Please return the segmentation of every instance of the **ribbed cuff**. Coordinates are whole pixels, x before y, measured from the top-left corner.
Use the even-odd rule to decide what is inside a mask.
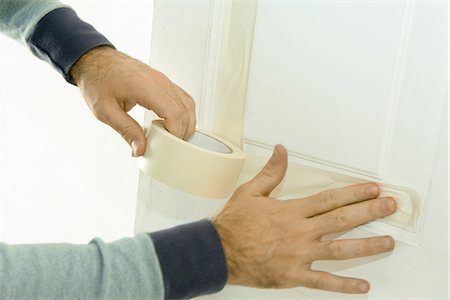
[[[155,247],[158,256],[163,277],[165,292],[165,299],[184,299],[212,293],[220,291],[225,285],[228,277],[226,259],[219,235],[213,224],[207,220],[199,221],[152,233],[149,234],[153,240]]]
[[[36,25],[33,31],[29,37],[27,43],[33,53],[39,58],[48,62],[60,72],[68,82],[75,84],[69,73],[72,66],[80,59],[83,54],[96,47],[105,45],[114,46],[103,35],[96,31],[94,27],[79,18],[73,9],[66,7],[53,10],[43,17]]]

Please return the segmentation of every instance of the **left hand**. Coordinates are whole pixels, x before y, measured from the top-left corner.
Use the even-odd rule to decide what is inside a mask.
[[[77,85],[91,110],[98,119],[115,129],[127,142],[132,148],[133,156],[140,156],[144,154],[146,149],[146,141],[144,133],[140,125],[126,113],[137,104],[154,111],[158,116],[164,119],[164,125],[169,132],[182,139],[189,139],[195,131],[196,120],[194,100],[182,89],[168,79],[165,75],[143,63],[128,56],[108,46],[102,46],[89,51],[80,58],[71,69],[70,73]]]
[[[278,144],[274,149],[272,157],[258,175],[238,188],[222,210],[213,220],[223,245],[228,267],[228,283],[259,288],[289,288],[301,286],[345,293],[367,293],[370,288],[369,283],[363,279],[338,276],[327,272],[312,269],[313,262],[320,260],[340,260],[374,255],[394,250],[395,243],[391,236],[383,236],[358,239],[326,240],[321,239],[327,234],[345,231],[374,220],[393,214],[397,210],[396,201],[389,197],[380,197],[380,187],[373,183],[366,183],[335,189],[331,189],[305,198],[280,201],[269,196],[272,190],[279,185],[285,175],[288,162],[286,149]]]

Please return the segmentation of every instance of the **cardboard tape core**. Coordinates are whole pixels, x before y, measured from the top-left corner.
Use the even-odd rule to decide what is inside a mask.
[[[219,199],[231,196],[245,160],[245,153],[238,147],[214,135],[197,130],[189,141],[185,141],[174,136],[165,129],[162,120],[154,120],[150,127],[145,129],[147,141],[146,153],[139,160],[139,167],[144,173],[161,182],[173,188],[195,195],[208,198]]]
[[[214,138],[208,135],[198,131],[196,131],[192,137],[188,140],[188,142],[199,147],[212,151],[222,153],[228,154],[233,152],[232,149],[225,144]]]

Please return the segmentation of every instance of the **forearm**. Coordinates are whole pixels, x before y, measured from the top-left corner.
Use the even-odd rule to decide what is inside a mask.
[[[30,245],[10,245],[0,244],[0,299],[97,299],[162,299],[164,291],[162,277],[156,252],[150,238],[145,233],[132,238],[126,238],[110,243],[104,243],[99,238],[86,245],[56,244]]]

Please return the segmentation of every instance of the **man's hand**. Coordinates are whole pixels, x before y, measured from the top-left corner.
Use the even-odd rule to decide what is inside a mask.
[[[394,240],[389,236],[360,239],[321,241],[322,237],[327,234],[345,231],[373,220],[390,215],[396,211],[396,201],[391,198],[377,198],[380,192],[378,185],[372,183],[355,185],[343,188],[325,191],[306,198],[282,201],[268,197],[270,193],[282,181],[287,168],[287,152],[283,146],[277,145],[270,160],[257,176],[240,187],[213,221],[220,235],[226,255],[229,274],[228,283],[254,287],[273,288],[286,288],[302,286],[346,293],[365,293],[370,289],[366,280],[336,276],[326,272],[311,270],[311,264],[317,260],[340,260],[372,255],[390,251],[394,248]]]
[[[87,103],[97,119],[109,125],[119,133],[133,149],[133,156],[140,156],[144,154],[146,147],[146,142],[143,130],[139,124],[127,114],[136,104],[140,105],[155,112],[159,117],[164,118],[164,123],[167,130],[179,138],[188,139],[194,134],[196,122],[195,104],[192,98],[183,90],[171,81],[162,73],[140,62],[121,53],[110,47],[105,46],[92,49],[84,55],[71,69],[71,75],[74,79]]]

